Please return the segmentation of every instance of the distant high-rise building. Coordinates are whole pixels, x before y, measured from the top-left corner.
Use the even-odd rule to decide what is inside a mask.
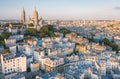
[[[22,8],[21,15],[21,22],[24,23],[25,23],[25,12],[24,8]]]

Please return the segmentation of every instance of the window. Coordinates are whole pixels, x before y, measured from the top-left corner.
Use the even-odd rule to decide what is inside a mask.
[[[15,67],[15,65],[12,66]]]
[[[5,74],[7,71],[8,70],[5,70]]]

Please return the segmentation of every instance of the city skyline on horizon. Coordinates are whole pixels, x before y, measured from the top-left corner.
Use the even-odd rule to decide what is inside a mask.
[[[1,0],[0,5],[1,5],[0,10],[0,20],[15,19],[19,20],[20,19],[20,15],[22,7],[24,7],[26,14],[26,18],[28,18],[28,16],[32,16],[32,13],[35,7],[36,7],[37,10],[40,16],[38,17],[42,16],[44,19],[49,20],[120,20],[120,15],[119,17],[120,11],[120,5],[119,7],[120,1],[114,0],[103,0],[99,1],[93,0],[90,1],[86,0],[69,0],[71,1],[66,0],[62,0],[58,1],[54,0],[48,1],[50,0],[43,1],[45,0],[34,0],[36,1],[29,0],[29,3],[28,0],[24,1],[24,0],[19,1],[13,0],[15,1],[8,1]]]

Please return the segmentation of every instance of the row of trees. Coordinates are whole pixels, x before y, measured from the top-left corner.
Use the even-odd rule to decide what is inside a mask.
[[[1,38],[4,39],[8,39],[10,37],[11,33],[6,31],[3,31],[1,34]]]
[[[39,36],[41,38],[48,36],[50,37],[54,37],[56,35],[53,33],[57,31],[57,28],[56,30],[53,26],[49,25],[46,25],[48,26],[44,26],[39,29],[41,30],[37,30],[33,28],[28,28],[27,27],[26,32],[27,37],[28,35]]]
[[[63,33],[64,38],[66,34],[72,32],[66,29],[67,28],[63,28],[59,30],[61,31],[59,32]]]
[[[33,23],[29,23],[31,24],[29,24],[27,25],[31,27],[35,25]]]
[[[9,52],[9,48],[5,47],[5,43],[4,39],[8,39],[10,37],[11,33],[6,31],[3,31],[0,36],[0,44],[2,47],[3,45],[5,49],[1,52],[4,54],[5,54]]]
[[[50,37],[54,37],[55,36],[54,32],[59,32],[63,33],[64,37],[67,33],[70,33],[70,31],[65,28],[63,28],[59,30],[58,30],[51,25],[49,25],[41,27],[39,31],[35,30],[37,29],[32,28],[28,28],[26,29],[26,33],[27,37],[29,35],[37,36],[36,35],[40,37],[41,38],[49,36]],[[29,25],[32,26],[32,24]]]
[[[101,45],[103,44],[111,47],[113,51],[116,51],[118,53],[120,49],[120,46],[119,48],[118,44],[115,43],[113,39],[111,42],[108,38],[105,38],[100,41],[99,42],[100,46]],[[89,40],[90,42],[94,42],[94,38],[92,36]]]
[[[37,32],[37,30],[33,28],[27,28],[26,31],[26,35],[35,35]]]
[[[15,26],[18,27],[19,30],[21,28],[23,24],[21,23],[11,23],[13,24],[17,25]],[[10,27],[10,23],[7,23],[2,26],[6,27]]]
[[[40,29],[39,34],[40,38],[47,37],[45,36],[54,37],[55,36],[54,32],[57,30],[52,26],[50,25],[48,26],[44,26]]]
[[[104,44],[109,46],[112,47],[112,50],[117,52],[118,53],[120,49],[120,47],[117,45],[119,44],[117,44],[113,41],[109,41],[109,39],[105,38],[100,42],[101,44],[104,43]]]

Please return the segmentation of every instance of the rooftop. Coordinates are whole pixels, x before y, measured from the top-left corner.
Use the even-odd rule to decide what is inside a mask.
[[[24,75],[20,74],[21,75],[16,75],[11,78],[12,79],[21,79],[25,77]]]
[[[6,59],[11,59],[16,57],[25,56],[24,54],[20,53],[6,53],[8,54],[3,54],[3,58]]]

